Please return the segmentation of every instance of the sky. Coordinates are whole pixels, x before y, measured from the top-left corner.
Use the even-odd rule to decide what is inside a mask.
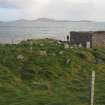
[[[88,20],[101,21],[105,21],[105,0],[0,0],[0,20],[3,21],[10,21],[14,20],[23,19],[33,20],[39,18],[48,18],[60,20]]]

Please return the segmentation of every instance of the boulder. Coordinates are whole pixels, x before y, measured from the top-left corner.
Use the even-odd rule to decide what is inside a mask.
[[[17,58],[19,60],[23,60],[24,58],[24,56],[22,55],[18,55]]]
[[[44,50],[42,51],[40,51],[40,55],[43,56],[47,56],[47,52]]]

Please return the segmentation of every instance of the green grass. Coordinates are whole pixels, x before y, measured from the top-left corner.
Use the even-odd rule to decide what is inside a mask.
[[[43,39],[39,40],[32,40],[33,44],[32,46],[33,48],[32,52],[30,49],[30,40],[28,41],[24,41],[16,45],[2,44],[0,44],[0,105],[88,105],[89,103],[89,84],[91,72],[93,70],[97,71],[96,72],[95,97],[95,105],[105,105],[105,53],[105,49],[89,49],[81,48],[65,49],[63,44],[58,44],[56,40],[50,39]],[[40,51],[46,51],[48,55],[42,55],[41,56]],[[22,55],[24,59],[17,59],[19,55]],[[68,64],[67,60],[69,60]]]

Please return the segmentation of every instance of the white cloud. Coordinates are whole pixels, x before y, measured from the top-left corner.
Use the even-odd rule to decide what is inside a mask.
[[[41,17],[46,17],[62,19],[82,20],[83,19],[94,19],[99,20],[103,19],[103,21],[105,17],[104,13],[105,7],[104,8],[105,2],[105,0],[0,0],[0,6],[2,7],[13,8],[13,9],[15,8],[21,10],[22,15],[23,17],[21,18],[32,19],[33,19]]]

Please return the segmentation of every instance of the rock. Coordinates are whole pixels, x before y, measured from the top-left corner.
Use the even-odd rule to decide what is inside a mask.
[[[44,50],[42,51],[40,51],[40,55],[43,56],[47,56],[47,52]]]
[[[41,42],[40,46],[44,46],[43,42],[42,44]]]
[[[61,44],[63,43],[59,41],[56,43]]]
[[[62,55],[63,53],[63,51],[60,51],[59,54]]]
[[[105,64],[105,61],[99,58],[96,58],[95,64]]]
[[[69,64],[71,61],[72,60],[68,59],[66,60],[66,64]]]
[[[24,58],[24,56],[22,55],[18,55],[17,58],[19,60],[23,60]]]

